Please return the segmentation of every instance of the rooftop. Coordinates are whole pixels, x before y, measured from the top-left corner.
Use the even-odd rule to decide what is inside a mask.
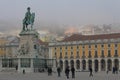
[[[76,34],[70,35],[72,36],[66,37],[66,38],[62,40],[62,42],[73,41],[87,40],[91,40],[104,39],[113,39],[120,38],[120,33],[114,33],[110,34],[106,34],[94,35],[86,35]]]

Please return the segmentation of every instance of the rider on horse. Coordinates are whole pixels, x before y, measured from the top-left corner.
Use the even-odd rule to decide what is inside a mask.
[[[29,6],[27,9],[26,15],[25,13],[25,18],[23,20],[23,30],[25,30],[25,28],[28,30],[27,26],[30,24],[31,24],[31,28],[32,28],[34,20],[35,14],[36,13],[32,13],[31,15],[30,8]]]

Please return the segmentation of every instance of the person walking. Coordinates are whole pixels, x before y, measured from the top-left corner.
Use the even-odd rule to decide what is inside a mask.
[[[18,66],[15,67],[17,72],[18,69]]]
[[[66,67],[65,72],[67,79],[69,79],[69,70],[70,72],[69,67],[70,66]]]
[[[90,74],[89,76],[91,77],[92,76],[93,78],[93,72],[92,74],[93,71],[91,67],[89,68]]]
[[[73,78],[75,78],[75,69],[73,65],[71,69],[72,77]]]
[[[62,76],[60,75],[61,71],[61,68],[59,66],[57,69],[58,75],[58,77]]]
[[[48,77],[50,74],[50,68],[48,67],[47,73],[48,71]]]
[[[115,74],[118,74],[118,67],[116,65],[115,70]]]
[[[50,66],[49,72],[51,76],[52,74],[52,68]]]
[[[115,67],[113,67],[113,69],[112,73],[115,74]]]
[[[23,74],[25,74],[25,69],[23,69]]]
[[[109,69],[105,72],[108,74],[109,73]]]

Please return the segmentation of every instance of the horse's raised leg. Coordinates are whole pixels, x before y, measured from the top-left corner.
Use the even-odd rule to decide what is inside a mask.
[[[23,32],[25,29],[25,25],[23,25]]]
[[[33,24],[31,24],[31,31],[33,28]]]
[[[26,23],[26,30],[28,30],[28,25]]]

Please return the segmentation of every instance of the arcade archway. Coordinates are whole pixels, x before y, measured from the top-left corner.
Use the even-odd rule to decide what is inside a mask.
[[[91,67],[92,69],[92,60],[88,60],[88,71]]]
[[[106,68],[105,61],[103,58],[101,61],[101,71],[105,71],[105,66]]]
[[[72,60],[70,61],[71,67],[74,66],[74,61]]]
[[[97,60],[95,60],[94,63],[95,64],[94,67],[96,69],[94,69],[97,73],[99,66],[98,65],[99,61]]]
[[[86,70],[86,61],[84,60],[82,60],[82,69],[85,70]]]
[[[112,69],[112,61],[113,60],[109,59],[107,61],[107,67],[108,65],[107,70],[111,71]]]
[[[114,61],[114,67],[117,67],[118,71],[119,69],[119,61],[120,60],[116,59]]]
[[[68,67],[68,60],[65,60],[64,65],[65,63],[65,68]]]
[[[61,59],[59,63],[60,64],[60,68],[63,69],[63,61]]]
[[[80,61],[78,60],[76,60],[76,69],[80,69]]]

